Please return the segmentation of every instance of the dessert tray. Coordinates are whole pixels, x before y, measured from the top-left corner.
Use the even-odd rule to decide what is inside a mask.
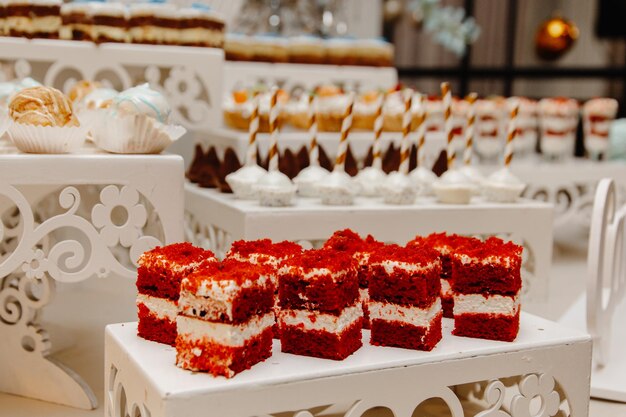
[[[198,415],[210,409],[213,414],[228,417],[268,416],[283,412],[285,416],[311,417],[330,407],[338,414],[352,417],[361,416],[374,407],[387,407],[397,416],[411,415],[425,401],[435,398],[443,400],[453,417],[464,417],[460,399],[472,395],[484,400],[486,410],[480,416],[501,416],[520,417],[530,415],[531,400],[538,396],[545,416],[564,415],[586,415],[588,407],[589,365],[591,358],[591,341],[588,335],[522,312],[519,336],[515,342],[509,343],[457,337],[451,335],[452,320],[444,319],[443,341],[431,353],[369,345],[369,331],[363,331],[363,347],[344,361],[325,360],[280,353],[279,341],[274,341],[273,356],[230,380],[201,373],[192,373],[175,367],[175,348],[138,338],[136,323],[124,323],[107,326],[105,338],[105,416],[110,417],[124,415],[156,417]],[[516,394],[511,397],[505,395],[506,385]]]

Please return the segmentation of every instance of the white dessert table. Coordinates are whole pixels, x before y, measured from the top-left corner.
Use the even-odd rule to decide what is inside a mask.
[[[514,204],[490,203],[475,197],[469,205],[449,205],[436,203],[434,198],[418,198],[417,203],[409,206],[391,205],[384,204],[381,199],[357,197],[354,206],[323,206],[318,199],[298,197],[292,207],[261,207],[257,201],[238,200],[231,194],[225,194],[213,189],[205,189],[186,181],[185,186],[186,233],[188,240],[212,250],[219,256],[224,256],[233,240],[269,238],[276,240],[287,240],[298,241],[310,247],[318,247],[337,230],[349,228],[363,235],[370,234],[382,241],[404,244],[416,236],[443,231],[468,235],[488,236],[495,235],[521,243],[525,249],[523,265],[524,296],[546,299],[552,254],[552,231],[553,209],[551,204],[529,200],[522,200]]]
[[[101,152],[88,146],[78,154],[62,155],[34,155],[21,153],[6,141],[0,142],[0,391],[88,409],[96,407],[95,395],[78,374],[48,357],[51,347],[50,339],[40,320],[43,307],[52,302],[56,283],[77,283],[93,277],[104,278],[111,274],[135,280],[136,261],[141,253],[157,245],[183,240],[183,159],[175,155],[114,155]]]
[[[443,339],[432,352],[369,346],[369,331],[364,331],[362,348],[343,361],[326,360],[281,353],[278,341],[274,341],[273,356],[230,380],[201,373],[188,372],[175,366],[175,348],[140,339],[136,334],[136,323],[124,323],[107,326],[105,337],[105,416],[167,417],[200,415],[206,410],[223,417],[240,417],[282,415],[293,417],[311,417],[320,409],[347,404],[341,415],[348,417],[359,417],[375,407],[386,407],[396,416],[409,416],[430,398],[442,399],[452,417],[465,417],[461,399],[472,394],[486,401],[487,410],[477,415],[520,417],[531,415],[532,399],[538,397],[546,416],[554,416],[559,409],[568,410],[571,416],[584,416],[588,412],[589,370],[591,354],[590,336],[523,312],[519,337],[511,343],[456,337],[451,334],[452,320],[444,319]],[[518,392],[508,398],[505,386],[514,387]]]

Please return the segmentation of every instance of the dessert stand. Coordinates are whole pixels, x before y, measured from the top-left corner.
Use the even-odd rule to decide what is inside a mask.
[[[583,329],[587,329],[593,337],[594,349],[591,383],[591,396],[615,401],[626,402],[626,359],[622,355],[626,340],[626,332],[620,319],[626,315],[626,304],[624,300],[626,292],[626,255],[624,243],[625,233],[624,225],[626,221],[626,206],[617,204],[615,184],[611,179],[604,179],[598,184],[591,221],[591,234],[589,244],[587,286],[587,293],[580,297],[570,309],[563,315],[560,322],[566,325]]]
[[[374,67],[352,66],[323,65],[280,63],[245,62],[225,61],[224,66],[224,82],[223,91],[227,92],[241,87],[260,84],[271,85],[277,85],[281,88],[290,91],[301,88],[309,91],[319,85],[336,84],[351,90],[377,90],[381,88],[391,88],[397,85],[398,81],[397,70],[392,67]]]
[[[47,358],[50,348],[48,336],[38,321],[41,309],[51,301],[55,282],[78,282],[93,276],[105,276],[111,273],[131,279],[135,279],[135,261],[142,252],[156,245],[183,240],[183,159],[174,155],[112,155],[87,147],[78,154],[64,155],[22,155],[6,141],[0,141],[0,213],[4,221],[0,226],[0,355],[0,391],[36,398],[86,409],[95,408],[95,398],[90,388],[72,371]],[[107,43],[98,45],[88,42],[0,37],[0,60],[17,78],[32,77],[47,85],[67,91],[77,79],[98,80],[121,91],[144,81],[164,94],[172,108],[172,118],[192,132],[202,131],[221,120],[221,85],[224,54],[222,49]]]
[[[0,391],[88,409],[97,406],[92,391],[77,374],[47,357],[51,348],[49,338],[39,320],[43,308],[52,301],[56,281],[67,283],[79,282],[96,276],[102,278],[112,274],[133,280],[135,276],[136,260],[143,251],[160,244],[182,240],[183,200],[183,159],[174,155],[111,155],[86,146],[79,154],[61,155],[34,155],[21,153],[5,140],[0,145],[0,212],[2,216],[0,227],[0,325]]]
[[[185,183],[185,205],[187,224],[187,239],[196,244],[207,247],[220,256],[224,255],[234,240],[267,238],[298,241],[317,247],[335,231],[344,228],[350,228],[361,234],[371,234],[379,240],[403,244],[420,234],[445,231],[452,233],[487,236],[496,235],[518,242],[526,248],[523,269],[524,288],[527,296],[542,298],[547,296],[547,280],[549,276],[552,252],[552,225],[553,209],[551,204],[529,200],[523,200],[515,204],[489,203],[475,197],[469,205],[449,205],[436,203],[433,198],[422,198],[414,205],[386,205],[381,199],[357,197],[353,206],[330,206],[321,204],[319,199],[298,197],[294,205],[289,207],[261,207],[257,201],[237,200],[233,195]]]
[[[487,409],[476,415],[482,417],[521,417],[531,415],[553,416],[557,415],[584,416],[588,413],[589,365],[591,358],[591,341],[589,336],[523,312],[519,337],[511,343],[457,337],[450,335],[452,320],[444,319],[443,341],[431,352],[369,346],[369,331],[363,331],[363,347],[344,361],[325,360],[281,353],[278,341],[274,341],[273,357],[230,379],[189,372],[175,367],[175,348],[138,338],[136,323],[124,323],[107,326],[105,338],[105,416],[163,417],[200,415],[211,409],[211,414],[226,417],[242,417],[280,415],[298,417],[311,417],[330,407],[344,409],[338,415],[357,417],[376,407],[386,407],[396,416],[408,416],[431,399],[441,399],[452,417],[464,417],[461,399],[471,396],[484,400]],[[505,386],[512,387],[513,397],[505,396]],[[538,414],[531,414],[537,402],[541,402]]]

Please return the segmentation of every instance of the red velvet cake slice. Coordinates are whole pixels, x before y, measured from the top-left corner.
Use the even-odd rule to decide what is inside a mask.
[[[453,313],[454,299],[451,287],[451,263],[450,256],[456,249],[466,244],[470,244],[480,242],[478,239],[457,235],[456,234],[448,235],[445,233],[433,233],[425,237],[417,237],[412,241],[407,244],[407,246],[418,245],[425,245],[432,248],[438,252],[441,260],[441,299],[443,310],[443,316],[447,318],[453,318]]]
[[[269,238],[251,241],[240,240],[233,243],[226,257],[228,259],[232,259],[253,264],[266,266],[271,268],[271,276],[276,289],[274,311],[276,318],[280,309],[278,303],[278,279],[277,270],[280,263],[302,252],[302,247],[296,243],[288,241],[284,241],[273,243]],[[276,324],[274,327],[274,338],[279,338],[279,328]]]
[[[454,335],[505,341],[512,341],[516,338],[519,328],[519,317],[520,309],[519,296],[522,284],[521,275],[522,247],[510,242],[505,242],[498,238],[492,237],[483,242],[462,246],[451,255],[452,277],[452,289],[454,293]]]
[[[356,233],[349,229],[335,232],[327,241],[323,247],[346,252],[352,255],[358,265],[359,294],[363,312],[363,328],[369,329],[369,313],[368,306],[369,302],[368,283],[370,274],[369,267],[369,258],[372,253],[384,246],[384,243],[377,241],[369,234],[364,240]]]
[[[184,242],[156,248],[143,254],[138,261],[139,266],[136,284],[138,291],[136,302],[138,309],[138,335],[146,339],[171,345],[175,344],[176,331],[177,302],[179,298],[181,280],[203,264],[217,262],[211,251],[195,247],[188,242]]]
[[[279,314],[280,339],[283,352],[329,359],[343,360],[362,346],[362,309],[359,300],[359,288],[355,261],[348,253],[325,248],[317,250],[309,250],[284,262],[279,271],[279,298],[281,310]]]
[[[442,311],[440,297],[440,283],[441,263],[437,252],[425,246],[402,247],[397,245],[388,245],[370,256],[371,279],[369,284],[370,306],[371,345],[388,346],[431,351],[442,338]]]
[[[179,304],[179,314],[177,319],[178,335],[176,339],[176,364],[183,369],[208,372],[215,376],[224,376],[228,378],[270,357],[272,348],[272,328],[275,322],[273,310],[275,289],[267,267],[231,260],[227,260],[221,263],[215,263],[194,273],[182,280]]]

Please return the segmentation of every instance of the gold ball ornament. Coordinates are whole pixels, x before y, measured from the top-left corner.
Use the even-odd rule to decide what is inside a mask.
[[[535,47],[537,55],[544,60],[554,61],[560,58],[573,46],[579,35],[579,31],[576,25],[571,21],[558,17],[552,17],[541,24],[537,31],[535,39]]]

